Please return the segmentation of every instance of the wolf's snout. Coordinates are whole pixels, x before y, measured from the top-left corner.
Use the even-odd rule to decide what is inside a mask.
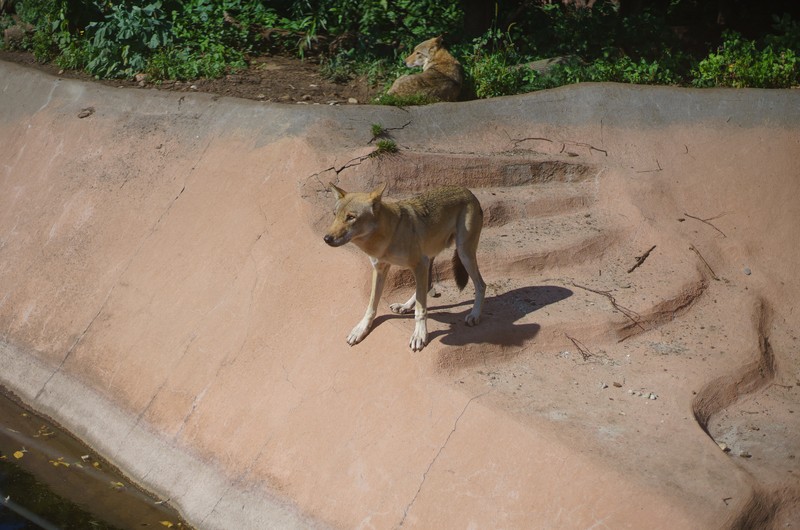
[[[327,234],[322,238],[328,245],[334,247],[338,247],[343,245],[349,241],[349,237],[337,237],[331,234]]]

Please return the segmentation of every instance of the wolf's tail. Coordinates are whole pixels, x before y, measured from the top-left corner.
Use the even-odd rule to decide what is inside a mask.
[[[469,279],[469,275],[460,259],[457,249],[456,251],[455,249],[452,261],[453,272],[457,287],[462,291],[466,285]]]

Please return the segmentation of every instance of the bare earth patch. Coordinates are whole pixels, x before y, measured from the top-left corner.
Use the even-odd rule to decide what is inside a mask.
[[[218,79],[198,79],[183,81],[144,82],[133,79],[101,80],[97,82],[112,86],[191,92],[198,92],[270,102],[305,104],[339,104],[368,103],[379,93],[380,87],[371,87],[364,78],[353,79],[346,83],[337,83],[323,76],[318,63],[313,58],[302,60],[296,57],[275,55],[253,58],[248,68],[242,71],[228,74]],[[27,52],[0,50],[0,59],[32,67],[65,78],[92,81],[92,77],[84,72],[62,69],[55,65],[37,63],[32,54]]]

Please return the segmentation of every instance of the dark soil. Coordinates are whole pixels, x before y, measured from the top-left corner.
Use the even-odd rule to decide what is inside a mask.
[[[188,92],[195,91],[262,101],[295,104],[358,104],[369,103],[380,91],[381,87],[370,86],[364,79],[355,79],[345,83],[337,83],[321,75],[319,64],[312,59],[303,60],[287,56],[263,56],[252,59],[246,70],[226,75],[218,79],[200,79],[181,81],[150,82],[146,79],[96,80],[85,72],[64,70],[55,65],[37,63],[32,54],[27,52],[0,50],[0,59],[39,69],[58,77],[100,82],[107,85]]]

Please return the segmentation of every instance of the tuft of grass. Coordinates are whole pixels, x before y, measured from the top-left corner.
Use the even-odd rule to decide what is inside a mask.
[[[376,142],[376,148],[370,155],[371,157],[375,157],[387,154],[392,154],[397,152],[398,148],[396,144],[393,140],[387,139],[381,139]]]
[[[386,131],[382,125],[376,123],[371,125],[371,131],[373,139],[386,135]]]

